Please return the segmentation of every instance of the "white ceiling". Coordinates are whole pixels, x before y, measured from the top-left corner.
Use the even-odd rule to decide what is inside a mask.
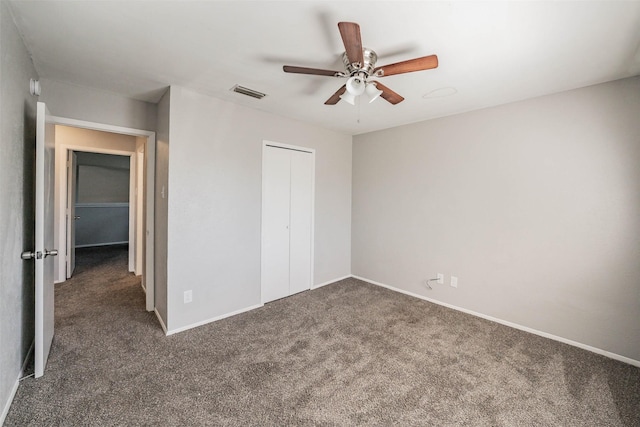
[[[486,107],[640,74],[640,1],[506,2],[292,1],[207,1],[203,2],[117,1],[11,1],[14,17],[41,77],[100,89],[155,103],[168,85],[179,85],[222,99],[351,134],[357,134]],[[343,101],[332,107],[322,104],[345,82],[338,78],[283,73],[282,64],[342,70],[340,56],[344,50],[336,24],[341,20],[360,23],[363,44],[379,53],[378,66],[435,53],[439,58],[439,69],[382,78],[383,83],[406,98],[395,107],[383,100],[352,106]],[[236,83],[269,94],[260,101],[229,91]]]

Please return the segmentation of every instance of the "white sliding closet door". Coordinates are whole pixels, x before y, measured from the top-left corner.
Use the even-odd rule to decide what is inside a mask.
[[[311,234],[313,169],[313,154],[296,151],[291,151],[290,221],[289,256],[290,261],[289,270],[289,293],[294,294],[311,288]]]
[[[262,218],[262,302],[268,302],[310,289],[312,270],[312,229],[314,156],[312,152],[308,152],[265,145],[263,152],[263,193]]]
[[[263,302],[275,300],[289,295],[289,225],[290,203],[290,155],[289,150],[266,147],[264,151],[263,166],[263,194],[262,223],[262,288]]]

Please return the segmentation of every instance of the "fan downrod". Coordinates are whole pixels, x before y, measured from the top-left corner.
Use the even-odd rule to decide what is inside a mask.
[[[373,74],[373,71],[378,58],[376,52],[371,49],[367,48],[363,48],[363,65],[356,62],[352,63],[350,62],[346,52],[342,56],[343,62],[347,71],[347,75],[351,76],[358,75],[364,73],[366,77],[368,77]]]

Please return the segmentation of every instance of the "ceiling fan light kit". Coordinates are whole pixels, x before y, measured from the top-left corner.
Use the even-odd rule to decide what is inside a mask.
[[[356,96],[349,92],[344,92],[343,94],[339,96],[339,98],[352,105],[355,105],[356,97]]]
[[[359,96],[363,94],[366,89],[364,79],[358,76],[353,76],[348,79],[346,85],[347,92],[354,96]]]
[[[370,99],[369,103],[371,103],[377,99],[382,94],[382,90],[378,89],[376,83],[377,82],[370,82],[366,84],[366,92]]]
[[[362,47],[360,28],[357,23],[347,22],[339,22],[338,26],[345,48],[343,59],[345,71],[335,71],[284,65],[283,71],[289,73],[329,76],[344,78],[348,78],[347,82],[326,101],[324,105],[336,105],[341,99],[354,106],[356,98],[366,92],[372,102],[380,96],[394,106],[405,99],[401,96],[372,78],[379,78],[387,76],[431,69],[438,67],[438,60],[436,54],[400,62],[376,68],[377,54],[371,49]]]

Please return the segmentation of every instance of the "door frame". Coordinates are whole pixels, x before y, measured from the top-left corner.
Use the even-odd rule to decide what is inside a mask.
[[[314,288],[315,252],[315,202],[316,180],[316,150],[312,148],[276,142],[274,141],[262,140],[261,181],[262,188],[261,197],[261,254],[260,273],[261,283],[260,287],[261,293],[261,304],[265,305],[263,288],[262,251],[265,237],[264,232],[264,225],[262,216],[265,209],[266,194],[265,169],[265,150],[269,147],[298,151],[308,153],[312,155],[312,159],[311,206],[311,244],[310,289]]]
[[[129,157],[129,203],[128,226],[129,230],[128,235],[129,244],[128,257],[128,271],[134,272],[136,254],[138,249],[138,242],[136,236],[136,218],[138,209],[137,200],[135,197],[135,186],[137,182],[137,170],[135,169],[136,161],[135,156],[136,152],[132,151],[109,149],[97,147],[76,146],[69,144],[60,144],[56,147],[68,158],[71,152],[76,153],[80,152],[123,156],[124,157]],[[65,248],[65,254],[69,251],[70,235],[69,224],[74,224],[71,215],[66,212],[65,206],[68,207],[69,199],[69,188],[76,190],[75,183],[68,183],[69,172],[66,175],[60,174],[61,181],[60,186],[65,185],[65,191],[61,191],[60,198],[64,197],[67,202],[64,207],[60,203],[59,210],[59,215],[61,218],[64,214],[67,219],[64,225],[59,223],[59,236],[65,235],[65,245],[58,245]],[[64,275],[65,279],[69,279],[68,272]],[[68,261],[65,264],[68,269],[69,262]],[[59,278],[63,276],[60,270]]]
[[[145,216],[145,235],[144,271],[142,275],[142,285],[146,293],[146,311],[153,311],[155,307],[154,255],[155,179],[155,171],[156,133],[152,131],[111,125],[100,123],[55,116],[52,116],[53,124],[146,138],[144,153],[146,166],[146,173],[145,180],[146,186],[144,198],[146,215]],[[127,151],[84,147],[61,144],[59,147],[66,157],[69,149],[76,151],[86,151],[107,154],[117,154],[130,156],[130,189],[136,185],[136,151],[131,152]],[[58,211],[58,220],[56,224],[59,238],[60,253],[66,253],[66,222]],[[59,210],[66,209],[67,176],[65,171],[60,177],[62,182],[55,183],[60,193],[59,199],[62,203]],[[130,208],[129,223],[129,237],[135,236],[135,210]],[[58,278],[66,275],[66,262],[63,258],[59,264]],[[129,257],[130,266],[135,257],[135,251]],[[131,192],[130,194],[130,207],[131,205]]]
[[[67,160],[66,165],[66,176],[67,180],[66,185],[67,189],[66,200],[66,207],[69,211],[65,211],[66,233],[65,263],[66,267],[65,277],[70,279],[75,269],[75,229],[73,225],[76,219],[75,210],[75,205],[77,202],[75,195],[76,195],[77,169],[78,168],[76,151],[71,150],[67,150],[66,153]],[[69,250],[71,245],[74,250]]]

